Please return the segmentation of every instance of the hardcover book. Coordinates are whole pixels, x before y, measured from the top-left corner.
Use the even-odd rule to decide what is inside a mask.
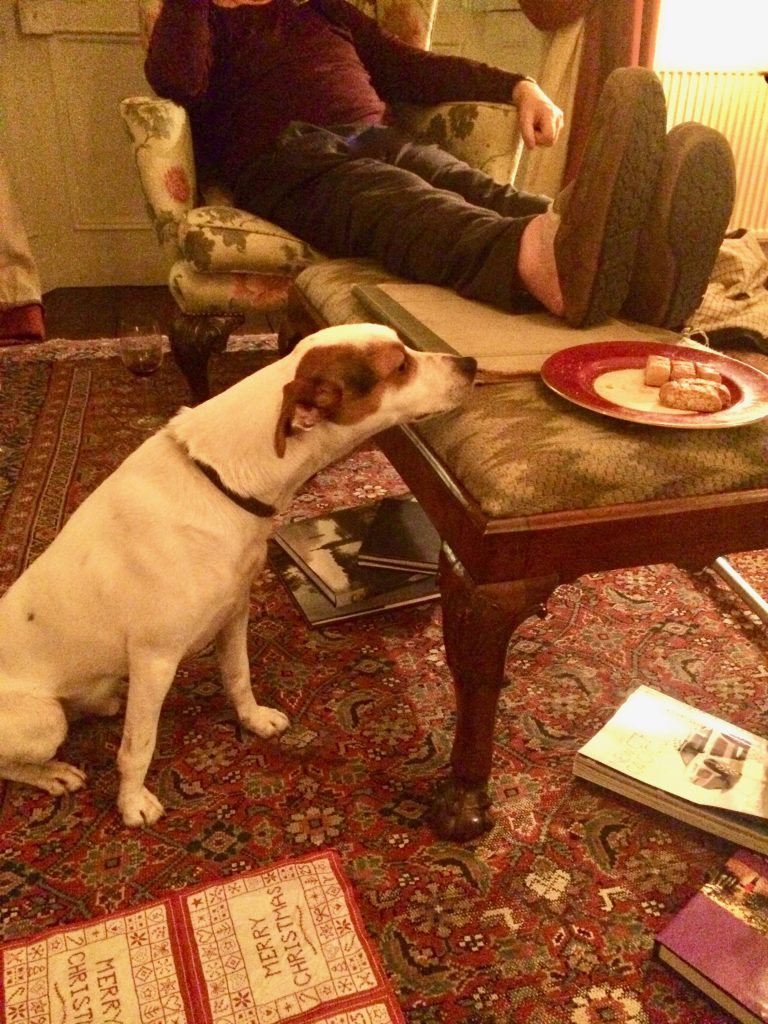
[[[371,599],[401,587],[407,582],[418,582],[418,574],[411,574],[406,580],[400,571],[375,569],[358,564],[358,557],[362,542],[379,507],[379,502],[365,505],[339,509],[325,514],[291,521],[278,528],[273,536],[275,541],[334,605],[343,606]]]
[[[0,946],[0,1021],[15,1022],[89,1021],[93,1024],[150,1021],[160,1024],[231,1024],[235,1021],[261,1022],[291,1020],[320,1024],[339,1020],[406,1024],[377,952],[366,935],[354,898],[335,852],[327,851],[172,894],[166,898],[81,924],[70,925]]]
[[[644,685],[632,693],[603,728],[577,752],[574,762],[574,774],[704,830],[761,853],[768,853],[768,743],[765,739]]]
[[[401,572],[393,573],[399,580],[400,586],[389,590],[376,593],[344,605],[336,605],[304,574],[283,548],[270,541],[269,548],[269,560],[273,569],[285,587],[301,615],[310,626],[320,626],[335,622],[339,622],[403,606],[434,601],[441,595],[435,574],[419,574],[412,578]]]
[[[392,569],[408,572],[436,572],[441,542],[440,536],[417,500],[411,494],[398,497],[382,498],[364,537],[358,555],[358,565]]]
[[[657,935],[656,955],[743,1024],[766,1024],[768,1020],[768,860],[746,850],[738,850],[728,861],[716,878],[705,884]]]

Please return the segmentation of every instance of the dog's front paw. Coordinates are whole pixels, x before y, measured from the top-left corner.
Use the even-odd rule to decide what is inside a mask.
[[[78,768],[65,762],[52,760],[40,766],[34,766],[33,771],[38,777],[34,780],[30,779],[31,782],[55,796],[59,796],[67,792],[74,792],[83,787],[86,781],[86,774]]]
[[[118,807],[122,815],[125,825],[132,827],[140,827],[155,824],[164,813],[164,807],[156,797],[143,786],[138,793],[118,800]]]
[[[240,720],[243,727],[263,738],[269,738],[283,733],[288,727],[290,723],[288,717],[278,710],[264,706],[256,705],[253,709],[242,715]]]

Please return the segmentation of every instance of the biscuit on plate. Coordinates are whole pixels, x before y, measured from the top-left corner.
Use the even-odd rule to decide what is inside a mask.
[[[672,408],[689,411],[707,413],[720,411],[730,405],[730,393],[725,385],[712,381],[688,378],[669,381],[660,388],[659,399],[662,405]]]
[[[689,378],[694,378],[696,375],[696,367],[694,361],[690,360],[676,359],[671,362],[670,380],[677,380]]]
[[[644,383],[649,386],[659,387],[670,379],[671,366],[671,362],[668,357],[661,355],[651,355],[647,357],[644,378]]]
[[[720,383],[722,382],[722,377],[718,370],[713,366],[706,363],[696,362],[695,365],[697,379],[704,379]]]

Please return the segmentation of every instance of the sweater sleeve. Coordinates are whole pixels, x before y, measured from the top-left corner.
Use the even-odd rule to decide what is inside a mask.
[[[185,105],[203,96],[207,90],[212,59],[212,39],[209,21],[210,0],[165,0],[153,30],[145,63],[145,74],[150,85],[159,95]]]
[[[470,59],[426,51],[403,42],[345,0],[315,0],[317,8],[333,23],[344,27],[349,31],[357,53],[371,76],[371,80],[379,95],[387,102],[406,102],[429,104],[452,101],[483,101],[511,103],[514,86],[527,76],[513,73]]]

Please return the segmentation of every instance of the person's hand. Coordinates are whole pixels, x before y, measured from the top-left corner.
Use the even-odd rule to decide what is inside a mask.
[[[518,111],[518,122],[521,135],[526,148],[530,150],[538,146],[552,146],[556,142],[563,126],[564,116],[562,111],[543,91],[535,81],[522,80],[516,84],[511,98]]]

